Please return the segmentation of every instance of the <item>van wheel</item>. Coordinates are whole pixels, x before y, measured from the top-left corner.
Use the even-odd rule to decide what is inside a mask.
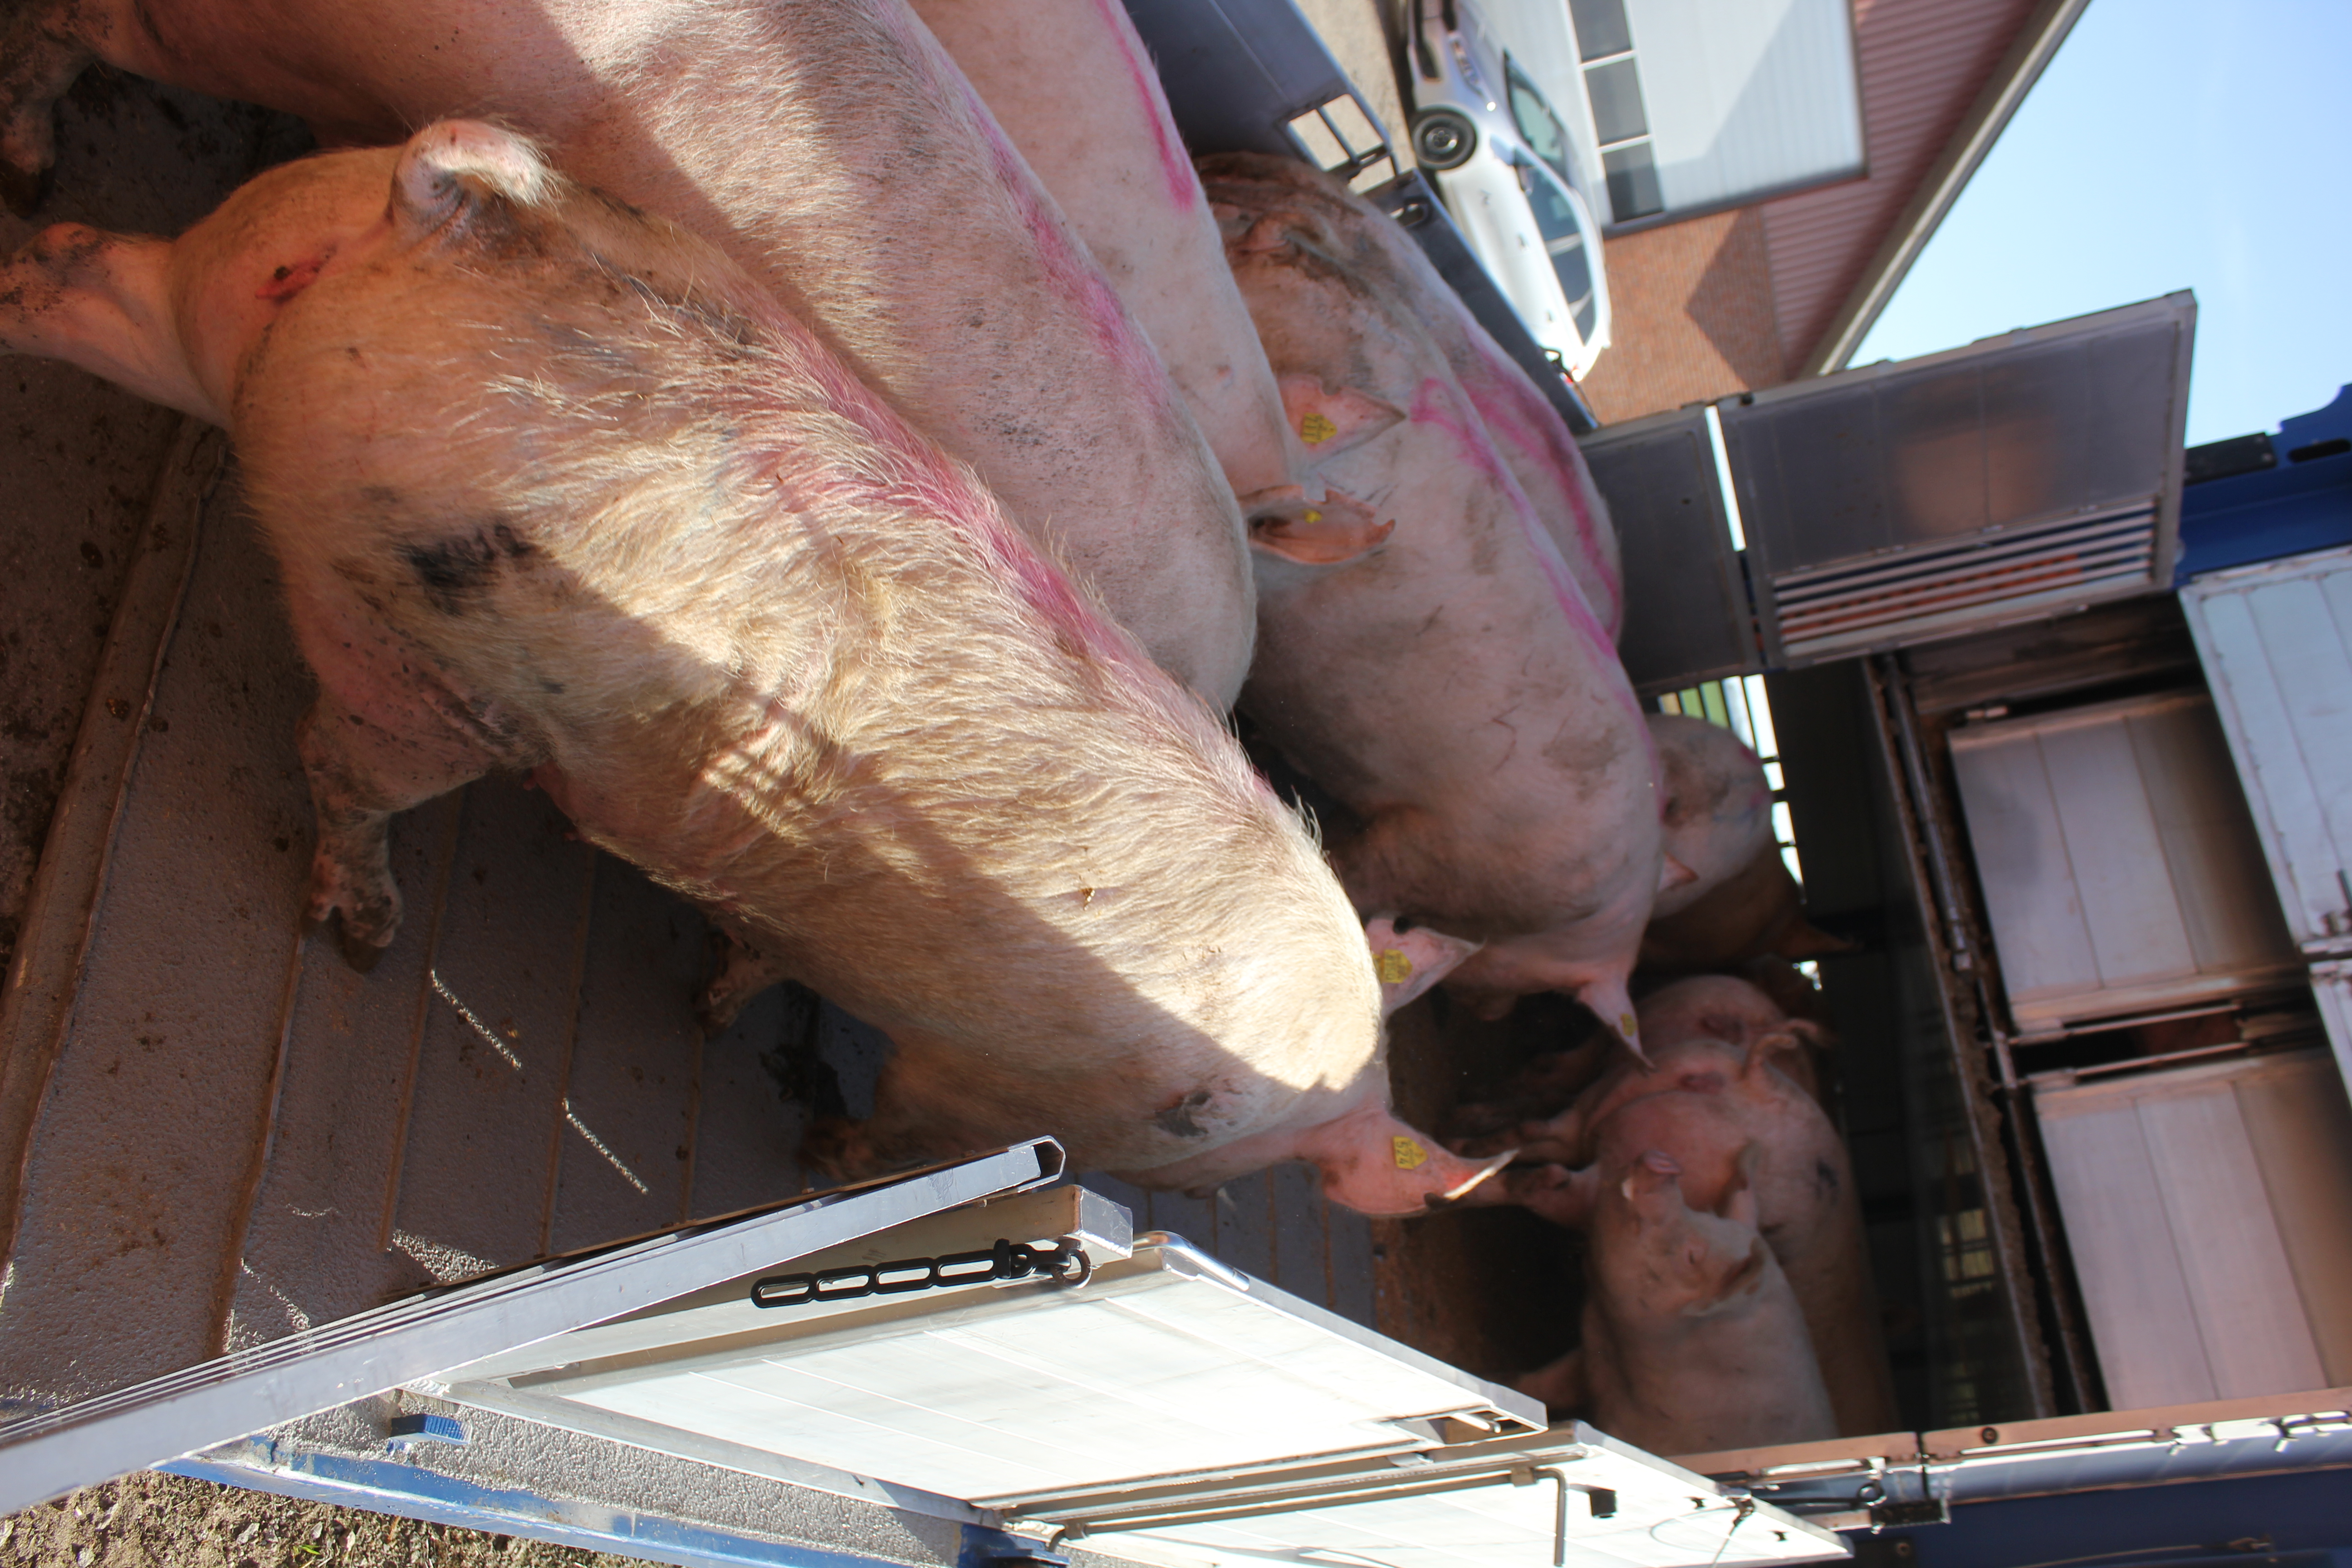
[[[1412,124],[1412,140],[1416,160],[1423,167],[1443,171],[1456,168],[1468,161],[1477,148],[1476,129],[1467,118],[1454,110],[1432,110],[1415,117]]]

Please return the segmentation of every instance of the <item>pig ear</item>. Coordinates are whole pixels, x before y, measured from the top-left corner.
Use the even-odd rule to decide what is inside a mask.
[[[1604,976],[1576,986],[1575,994],[1645,1067],[1650,1062],[1642,1047],[1635,1010],[1622,977]]]
[[[1384,542],[1396,528],[1394,521],[1382,521],[1368,508],[1333,489],[1322,501],[1308,502],[1301,497],[1284,497],[1269,504],[1253,497],[1254,505],[1248,507],[1250,537],[1253,546],[1305,565],[1337,565],[1360,557]]]
[[[1308,450],[1311,462],[1350,449],[1401,422],[1405,415],[1392,405],[1349,388],[1328,391],[1319,380],[1307,376],[1286,376],[1280,379],[1279,390],[1290,426]]]
[[[1419,996],[1479,950],[1484,943],[1449,936],[1423,925],[1400,932],[1390,917],[1380,917],[1366,922],[1365,931],[1381,990],[1383,1017],[1389,1016]]]
[[[1697,881],[1699,876],[1695,870],[1670,854],[1662,857],[1661,869],[1656,892],[1661,893]]]
[[[1801,1058],[1807,1049],[1806,1042],[1792,1027],[1769,1030],[1761,1034],[1748,1047],[1742,1068],[1742,1077],[1759,1078],[1781,1058],[1793,1055]]]
[[[0,349],[72,363],[142,397],[225,426],[227,416],[198,382],[184,351],[172,302],[172,244],[162,239],[112,234],[79,225],[57,225],[39,233],[0,265]]]
[[[1383,1107],[1370,1107],[1311,1130],[1299,1141],[1298,1152],[1321,1169],[1323,1192],[1329,1200],[1373,1217],[1414,1216],[1458,1201],[1507,1165],[1517,1152],[1508,1152],[1483,1163],[1465,1160],[1402,1122]]]
[[[393,183],[393,206],[401,218],[423,229],[440,226],[488,191],[528,205],[542,195],[550,171],[529,142],[518,135],[482,121],[450,120],[428,126],[409,139],[396,164]]]
[[[1651,1149],[1634,1159],[1619,1183],[1619,1193],[1641,1218],[1651,1223],[1662,1223],[1687,1206],[1680,1187],[1681,1166],[1666,1152]]]

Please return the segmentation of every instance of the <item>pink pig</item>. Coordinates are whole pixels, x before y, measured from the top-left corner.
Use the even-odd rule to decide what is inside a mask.
[[[1581,1342],[1570,1354],[1519,1380],[1517,1387],[1554,1408],[1572,1408],[1606,1433],[1653,1453],[1680,1456],[1826,1438],[1839,1432],[1790,1279],[1757,1231],[1755,1195],[1741,1183],[1727,1194],[1720,1215],[1687,1201],[1677,1160],[1654,1149],[1614,1159],[1599,1177],[1590,1223]]]
[[[1653,906],[1653,921],[1683,910],[1733,876],[1766,847],[1774,845],[1770,788],[1756,755],[1726,727],[1684,715],[1649,714],[1646,719],[1658,753],[1663,798],[1662,819],[1666,856],[1691,873],[1688,879],[1660,892]]]
[[[1550,1123],[1523,1125],[1509,1135],[1524,1160],[1559,1163],[1516,1165],[1469,1196],[1470,1203],[1521,1204],[1559,1223],[1580,1229],[1591,1226],[1615,1172],[1645,1151],[1663,1151],[1677,1163],[1683,1194],[1694,1207],[1721,1214],[1734,1194],[1752,1188],[1759,1228],[1787,1273],[1816,1346],[1839,1429],[1851,1436],[1889,1430],[1897,1419],[1867,1257],[1859,1198],[1845,1147],[1816,1100],[1777,1064],[1806,1048],[1793,1035],[1767,1034],[1741,1048],[1700,1034],[1654,1046],[1654,1070],[1626,1063],[1595,1084]]]
[[[1230,154],[1202,163],[1235,273],[1328,501],[1252,519],[1261,591],[1260,648],[1243,707],[1282,752],[1361,819],[1361,829],[1333,843],[1332,857],[1360,910],[1484,943],[1445,983],[1479,995],[1573,992],[1631,1043],[1636,1031],[1624,984],[1662,873],[1655,768],[1646,728],[1607,633],[1496,447],[1421,310],[1428,265],[1391,221],[1319,173],[1287,160]]]
[[[17,0],[0,18],[0,163],[14,204],[29,199],[49,161],[53,103],[93,57],[147,77],[301,115],[328,146],[389,142],[443,115],[490,116],[533,136],[575,178],[700,232],[777,293],[856,374],[951,454],[973,465],[1020,527],[1066,558],[1155,658],[1216,704],[1229,706],[1249,667],[1253,587],[1240,513],[1169,374],[1068,224],[938,42],[902,0],[637,0],[621,6],[593,0],[402,0],[384,5],[235,5],[210,0]]]
[[[1308,834],[1255,774],[1216,716],[1165,674],[1001,513],[971,473],[916,433],[744,271],[700,239],[567,181],[506,131],[459,121],[427,127],[400,150],[326,154],[267,173],[174,244],[63,226],[40,235],[0,269],[0,349],[67,358],[166,403],[226,417],[320,695],[299,736],[320,823],[310,907],[362,942],[387,942],[401,915],[384,845],[389,817],[492,769],[532,773],[593,842],[636,863],[896,1042],[866,1124],[833,1129],[813,1152],[847,1177],[1054,1133],[1081,1165],[1110,1165],[1159,1184],[1222,1145],[1318,1161],[1332,1199],[1376,1213],[1412,1213],[1484,1173],[1389,1116],[1380,1060],[1380,994],[1360,927]]]

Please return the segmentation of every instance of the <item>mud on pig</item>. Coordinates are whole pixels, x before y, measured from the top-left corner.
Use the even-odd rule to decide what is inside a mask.
[[[1082,1163],[1157,1174],[1245,1139],[1264,1157],[1316,1160],[1333,1198],[1376,1213],[1414,1212],[1481,1173],[1394,1121],[1379,1072],[1379,993],[1360,927],[1302,825],[1273,797],[1213,712],[1168,677],[1001,513],[970,471],[915,433],[741,270],[685,232],[570,183],[505,131],[459,121],[426,128],[400,150],[326,154],[265,174],[174,244],[60,226],[31,241],[0,274],[0,347],[67,358],[173,405],[227,419],[320,694],[299,738],[320,821],[311,907],[363,942],[388,942],[400,912],[384,851],[388,817],[493,769],[532,772],[594,843],[633,860],[895,1040],[871,1121],[826,1128],[811,1152],[844,1175],[948,1157],[1049,1131]]]

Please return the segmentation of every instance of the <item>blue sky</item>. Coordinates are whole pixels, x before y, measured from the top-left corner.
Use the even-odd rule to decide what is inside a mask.
[[[2352,0],[2094,0],[1971,181],[1852,363],[1906,357],[2188,287],[2200,301],[2187,439],[2192,444],[2275,426],[2281,417],[2325,405],[2352,373]]]

